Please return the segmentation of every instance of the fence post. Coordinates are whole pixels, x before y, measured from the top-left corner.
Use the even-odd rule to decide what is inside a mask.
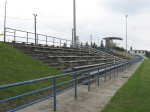
[[[100,66],[98,69],[98,87],[100,84],[99,85],[100,80]]]
[[[54,107],[54,111],[56,111],[56,77],[53,77],[53,99]]]
[[[90,70],[88,73],[88,91],[90,91]]]
[[[74,87],[75,97],[75,101],[77,98],[77,75],[75,71],[74,78],[74,85],[75,89]]]

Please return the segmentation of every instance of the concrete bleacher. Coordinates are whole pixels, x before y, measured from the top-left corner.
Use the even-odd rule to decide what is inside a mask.
[[[12,45],[19,49],[23,52],[37,59],[42,61],[47,64],[56,68],[63,71],[70,71],[74,70],[71,68],[82,66],[93,65],[93,66],[97,64],[97,65],[103,63],[114,63],[114,61],[122,60],[122,59],[112,55],[108,54],[104,52],[99,52],[93,51],[95,52],[89,52],[85,50],[77,48],[69,47],[61,47],[47,46],[37,45],[21,43],[12,43]]]

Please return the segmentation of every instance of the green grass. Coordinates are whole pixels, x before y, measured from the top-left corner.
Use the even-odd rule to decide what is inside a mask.
[[[14,48],[10,45],[4,44],[5,43],[0,43],[0,85],[3,85],[13,83],[30,80],[44,77],[56,75],[62,73],[62,72],[41,62],[31,57],[24,54],[18,50]],[[48,80],[49,81],[42,81],[37,83],[24,86],[21,86],[13,88],[12,89],[0,90],[0,99],[2,99],[10,97],[21,94],[26,92],[35,90],[41,88],[46,87],[51,85],[52,81]],[[63,77],[65,78],[61,78],[56,82],[61,82],[70,79],[70,77]]]
[[[111,100],[109,104],[101,111],[104,112],[150,112],[150,60],[148,59],[142,63],[142,64],[129,80],[116,94]]]

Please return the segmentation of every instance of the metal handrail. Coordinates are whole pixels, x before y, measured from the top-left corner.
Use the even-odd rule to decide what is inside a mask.
[[[95,67],[90,68],[76,71],[68,73],[61,74],[54,76],[46,77],[32,80],[21,82],[10,84],[0,86],[0,90],[2,90],[19,86],[23,85],[32,84],[38,82],[44,81],[46,80],[50,80],[54,83],[47,87],[36,90],[30,92],[24,93],[20,95],[8,98],[1,100],[0,99],[0,103],[6,102],[18,99],[19,98],[33,94],[34,94],[48,90],[54,91],[53,92],[49,97],[45,97],[48,98],[53,98],[54,107],[54,111],[56,111],[56,95],[67,91],[73,88],[75,89],[75,95],[77,98],[77,92],[76,88],[81,85],[87,83],[88,83],[88,89],[90,92],[90,85],[92,80],[94,80],[99,79],[99,75],[104,75],[106,81],[106,76],[108,73],[109,72],[113,70],[118,74],[119,69],[123,69],[124,71],[128,67],[137,62],[141,60],[143,58],[141,57],[137,57],[137,58],[119,63],[115,63],[115,64],[101,66]],[[73,76],[71,80],[68,80],[60,83],[56,83],[56,79],[57,81],[59,78],[68,76],[69,75]],[[58,91],[57,93],[58,87],[69,83],[74,83],[75,85],[69,87],[64,90]],[[29,106],[30,104],[34,104],[36,102],[41,101],[45,98],[42,98],[42,100],[33,101],[33,102],[17,108],[11,110],[9,111],[13,111],[12,112],[25,107]],[[76,83],[80,80],[83,79],[83,78],[87,79],[80,83]],[[86,74],[86,73],[90,75],[79,76],[79,74],[84,74],[82,73]],[[97,72],[93,72],[93,70],[95,71]]]

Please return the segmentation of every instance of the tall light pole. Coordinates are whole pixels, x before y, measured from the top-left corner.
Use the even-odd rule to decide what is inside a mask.
[[[128,46],[127,41],[128,41],[127,36],[127,19],[128,15],[126,13],[126,50],[128,53],[127,48],[127,44]]]
[[[76,43],[76,2],[77,1],[73,0],[73,27],[74,33],[73,31],[74,35],[74,39],[73,40],[75,45]]]
[[[35,34],[35,46],[37,43],[37,38],[36,25],[37,21],[36,20],[37,14],[33,14],[34,16],[34,22]]]
[[[7,9],[7,1],[5,1],[5,11],[4,24],[4,42],[6,42],[6,15],[7,11],[6,13]]]

